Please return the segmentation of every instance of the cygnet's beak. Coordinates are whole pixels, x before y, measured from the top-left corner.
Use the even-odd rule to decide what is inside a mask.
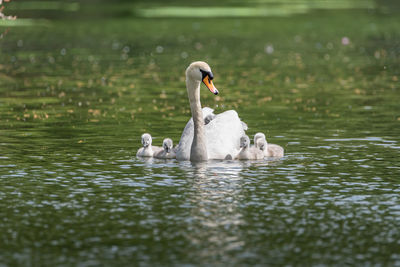
[[[213,94],[216,95],[219,93],[217,89],[213,84],[212,80],[210,79],[209,75],[206,75],[203,79],[202,81]]]

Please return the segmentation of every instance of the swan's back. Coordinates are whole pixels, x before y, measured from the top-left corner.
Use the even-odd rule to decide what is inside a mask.
[[[233,158],[237,155],[240,149],[240,145],[239,141],[241,136],[245,134],[244,124],[243,124],[238,116],[237,112],[233,110],[229,110],[215,116],[214,119],[204,126],[205,130],[207,152],[209,159],[224,159],[229,155]],[[176,156],[178,160],[190,160],[190,153],[194,132],[193,120],[191,119],[187,124],[181,137],[177,151]],[[203,108],[203,117],[205,117],[211,113],[212,109]]]

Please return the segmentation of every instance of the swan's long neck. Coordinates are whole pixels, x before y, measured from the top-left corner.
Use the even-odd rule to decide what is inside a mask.
[[[205,136],[203,115],[201,106],[200,97],[200,82],[187,78],[186,83],[188,94],[194,126],[194,135],[190,153],[190,161],[203,161],[208,159],[206,144],[206,140]]]

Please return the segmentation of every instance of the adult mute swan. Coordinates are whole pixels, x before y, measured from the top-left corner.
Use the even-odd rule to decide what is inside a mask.
[[[143,146],[143,147],[138,150],[136,156],[143,157],[153,157],[154,153],[156,153],[163,149],[157,146],[152,146],[152,138],[150,134],[146,133],[144,133],[141,137],[141,142]]]
[[[241,122],[236,111],[232,110],[226,111],[220,114],[208,116],[214,111],[209,108],[201,109],[200,94],[200,85],[202,81],[210,91],[216,95],[219,93],[213,84],[213,74],[208,64],[204,62],[198,61],[190,64],[186,71],[186,84],[192,117],[186,126],[183,132],[178,146],[176,150],[176,159],[181,160],[202,161],[210,159],[216,159],[235,158],[240,149],[239,144],[240,137],[244,135],[247,128],[245,124]],[[210,116],[213,119],[209,120]]]
[[[169,138],[167,138],[163,140],[163,149],[162,149],[156,153],[154,153],[154,157],[156,158],[163,159],[171,159],[176,158],[175,152],[173,150],[173,141]]]
[[[274,144],[269,144],[266,140],[266,136],[262,133],[260,132],[255,134],[254,139],[254,146],[263,151],[265,157],[278,157],[280,158],[284,156],[284,150],[281,146]]]
[[[236,158],[240,160],[247,160],[262,159],[264,158],[264,154],[263,151],[254,146],[250,146],[250,140],[248,136],[246,135],[245,135],[240,138],[240,145],[241,149],[239,153]]]

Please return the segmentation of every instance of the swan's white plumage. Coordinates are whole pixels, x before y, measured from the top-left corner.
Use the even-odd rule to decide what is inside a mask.
[[[175,149],[176,157],[177,160],[189,160],[190,158],[190,153],[191,145],[193,141],[194,131],[194,127],[193,118],[190,118],[190,119],[187,123],[183,131],[178,145]],[[214,110],[208,107],[204,107],[202,110],[203,114],[203,118],[207,117],[208,115],[213,113]]]
[[[204,126],[206,139],[206,144],[208,156],[209,159],[225,159],[229,154],[233,159],[237,155],[240,149],[240,145],[239,141],[241,136],[245,135],[245,124],[240,119],[236,111],[231,110],[215,115],[214,119]],[[178,160],[190,160],[190,151],[193,140],[194,130],[193,121],[192,117],[187,124],[183,132],[176,152],[176,156]],[[214,111],[210,108],[206,107],[202,109],[204,118]]]
[[[213,116],[209,116],[213,110],[209,108],[201,108],[200,93],[200,85],[202,81],[211,93],[217,95],[218,91],[213,84],[213,75],[211,69],[207,63],[201,61],[191,62],[185,73],[186,77],[186,87],[191,110],[192,117],[187,124],[183,132],[177,149],[176,154],[178,160],[204,161],[210,159],[232,159],[237,155],[239,148],[240,137],[244,135],[244,132],[247,127],[239,118],[237,112],[232,110]],[[204,122],[207,116],[207,123]]]

